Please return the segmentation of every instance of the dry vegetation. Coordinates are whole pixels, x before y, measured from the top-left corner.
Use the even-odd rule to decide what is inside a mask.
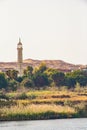
[[[76,89],[72,91],[68,90],[37,90],[39,91],[31,90],[33,91],[16,92],[4,93],[4,100],[2,97],[0,100],[0,120],[22,120],[39,119],[63,118],[78,117],[87,117],[87,88],[85,87],[86,88],[82,88]],[[6,98],[8,99],[5,99]]]

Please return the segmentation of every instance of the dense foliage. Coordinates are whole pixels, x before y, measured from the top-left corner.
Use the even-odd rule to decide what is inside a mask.
[[[33,68],[32,66],[29,66],[24,70],[23,75],[24,76],[20,77],[18,75],[18,71],[14,70],[9,70],[5,73],[0,73],[0,89],[14,90],[12,91],[16,90],[21,87],[30,88],[38,89],[42,89],[48,86],[52,87],[53,86],[59,87],[64,86],[66,86],[68,89],[75,88],[76,84],[79,84],[81,87],[86,86],[87,86],[87,71],[79,70],[74,71],[67,73],[60,72],[56,69],[50,68],[46,68],[48,67],[44,64],[46,63],[42,63],[37,67]]]

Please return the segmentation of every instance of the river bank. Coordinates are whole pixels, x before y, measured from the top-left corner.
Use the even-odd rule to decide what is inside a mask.
[[[87,117],[87,89],[79,89],[81,90],[76,90],[72,91],[68,90],[33,90],[25,92],[13,92],[5,93],[0,96],[0,121],[7,121],[24,120],[35,120],[52,119],[69,118],[76,118]]]
[[[16,121],[31,120],[41,120],[56,119],[65,119],[69,118],[67,119],[72,118],[83,118],[86,116],[81,116],[75,113],[57,113],[49,111],[48,112],[40,113],[35,113],[29,114],[31,113],[27,113],[27,116],[25,112],[25,114],[17,114],[19,113],[10,115],[7,116],[4,116],[0,117],[0,121]]]

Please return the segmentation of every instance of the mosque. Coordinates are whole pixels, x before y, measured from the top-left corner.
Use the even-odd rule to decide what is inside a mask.
[[[23,58],[23,46],[20,38],[19,37],[19,41],[17,45],[17,62],[10,62],[6,63],[2,62],[0,64],[0,72],[6,72],[6,71],[15,69],[16,70],[19,72],[19,76],[22,76],[23,75],[23,71],[25,67],[29,65],[30,64],[26,64],[26,62],[24,65]],[[63,66],[61,69],[61,67],[57,69],[60,71],[65,72],[71,72],[73,70],[77,70],[78,69],[82,70],[87,71],[87,66],[82,66],[84,65],[81,66],[79,66],[77,65],[78,66],[74,65],[72,67],[72,63],[70,67],[70,64],[67,63],[66,65],[63,61],[63,63],[61,62],[64,67],[64,64],[67,68],[68,69],[65,68],[64,70]],[[52,60],[48,60],[47,62],[50,67],[52,67],[57,68],[59,63],[59,60],[57,63],[57,60],[55,65],[53,62],[54,61],[55,63],[55,60],[51,61]],[[33,64],[37,65],[37,62],[34,61],[32,64],[35,65]],[[41,61],[38,61],[38,65],[40,62]]]

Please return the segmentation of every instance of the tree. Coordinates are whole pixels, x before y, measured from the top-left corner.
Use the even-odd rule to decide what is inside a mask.
[[[8,89],[13,90],[11,91],[16,91],[19,86],[18,82],[13,79],[11,80],[9,80],[8,85]]]
[[[45,72],[47,68],[45,63],[43,61],[39,66],[34,69],[34,73],[36,74],[37,73],[44,73]]]
[[[4,73],[0,73],[0,89],[4,88],[5,90],[8,84],[7,80]]]
[[[65,77],[64,73],[56,71],[55,70],[52,74],[52,78],[56,86],[63,86],[64,85],[64,81]]]
[[[20,77],[17,77],[16,81],[20,83],[23,81],[23,77],[19,76]]]
[[[45,63],[43,62],[38,66],[40,67],[36,67],[33,72],[33,76],[32,81],[33,79],[34,84],[36,87],[40,87],[47,86],[49,83],[48,76],[43,72],[45,72],[47,68]]]
[[[32,66],[28,66],[24,71],[24,76],[27,77],[32,78],[33,72],[33,67]]]
[[[35,86],[33,85],[33,81],[31,79],[27,78],[26,78],[21,82],[21,86],[28,88]]]
[[[76,84],[76,80],[72,77],[68,76],[65,77],[65,83],[63,84],[69,88],[74,88]]]
[[[79,75],[77,81],[80,85],[81,86],[86,86],[87,84],[87,76],[81,75]]]
[[[47,67],[46,68],[46,64],[47,63],[43,62],[39,65],[38,70],[41,74],[42,73],[45,71],[46,71]]]
[[[18,76],[18,71],[16,70],[12,70],[12,79],[16,80]]]
[[[18,71],[16,70],[8,70],[7,72],[6,70],[6,75],[7,75],[9,79],[13,79],[16,80],[18,76]]]
[[[70,72],[65,75],[65,86],[68,86],[68,88],[74,88],[76,84],[77,80],[75,79],[77,79],[77,75],[80,74],[80,71],[73,71],[75,72]]]
[[[86,86],[87,84],[87,72],[82,70],[77,70],[73,72],[72,72],[66,75],[72,77],[76,82],[77,84],[78,82],[80,86]]]
[[[55,72],[56,74],[56,70],[57,72],[59,71],[53,68],[47,68],[44,72],[47,76],[49,81],[49,85],[50,85],[54,82],[52,76]]]
[[[6,71],[6,74],[9,79],[13,79],[12,78],[11,70],[7,70],[9,71]]]
[[[41,87],[49,85],[49,81],[47,75],[43,73],[36,73],[35,75],[34,73],[33,80],[35,86],[40,88]]]

